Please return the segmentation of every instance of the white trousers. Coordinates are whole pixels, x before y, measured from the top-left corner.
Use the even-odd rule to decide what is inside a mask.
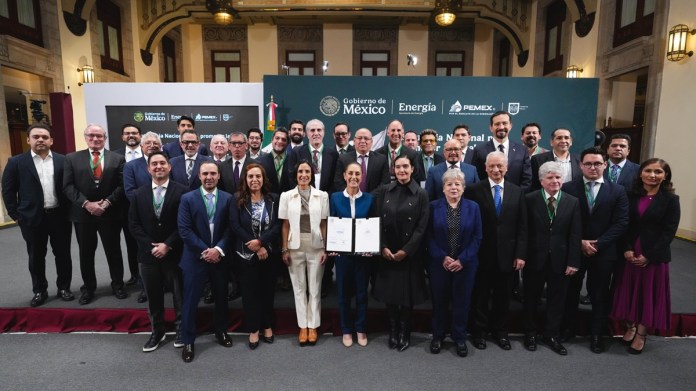
[[[301,328],[319,328],[321,321],[321,289],[324,266],[320,264],[320,256],[323,249],[316,249],[312,248],[311,234],[307,233],[300,234],[300,248],[296,250],[289,250],[291,259],[291,263],[289,267],[289,272],[293,288],[298,326]]]

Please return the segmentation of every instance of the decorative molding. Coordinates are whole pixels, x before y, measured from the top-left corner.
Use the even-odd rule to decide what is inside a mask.
[[[354,42],[381,42],[396,43],[398,40],[398,27],[380,27],[358,26],[354,26]]]
[[[0,61],[7,62],[9,62],[9,50],[7,42],[6,35],[0,35]]]
[[[203,37],[204,41],[223,41],[246,42],[247,38],[247,30],[246,26],[219,27],[203,26]]]
[[[520,68],[524,67],[527,63],[529,55],[529,50],[524,50],[517,55],[517,59],[518,65]]]
[[[429,42],[468,42],[474,40],[473,31],[469,29],[453,29],[437,28],[431,27],[429,31],[429,37],[428,35]]]
[[[322,26],[278,26],[278,42],[323,42],[323,31]]]

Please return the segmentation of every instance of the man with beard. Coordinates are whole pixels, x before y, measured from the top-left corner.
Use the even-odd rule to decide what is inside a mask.
[[[288,150],[290,151],[295,148],[303,145],[303,141],[305,136],[305,130],[304,123],[301,121],[296,119],[291,121],[289,125],[289,131],[290,143],[288,146]]]
[[[480,180],[487,178],[485,167],[485,161],[488,153],[498,150],[506,155],[508,162],[508,171],[505,176],[505,179],[526,190],[531,184],[532,174],[530,161],[526,147],[509,139],[509,133],[512,128],[511,115],[505,111],[499,111],[491,115],[489,129],[493,137],[488,142],[477,145],[473,152],[472,163],[477,169]]]
[[[626,134],[615,134],[609,137],[607,152],[609,164],[604,173],[605,180],[622,185],[627,192],[631,191],[633,181],[638,175],[639,169],[639,165],[626,159],[630,153],[631,141],[631,137]]]
[[[289,172],[290,168],[286,160],[289,153],[288,146],[289,139],[287,130],[283,127],[279,127],[274,133],[271,143],[272,149],[268,154],[261,157],[257,162],[263,166],[268,178],[271,188],[271,193],[279,194],[290,189]]]
[[[220,134],[215,134],[211,139],[211,144],[210,149],[212,153],[213,162],[220,163],[224,161],[228,158],[228,142],[224,135]]]
[[[573,140],[571,130],[564,128],[557,128],[551,134],[551,144],[552,150],[548,152],[543,153],[533,156],[531,160],[532,172],[532,184],[531,189],[534,190],[541,188],[538,175],[538,170],[540,166],[549,161],[554,161],[559,163],[562,170],[562,178],[564,183],[582,178],[582,171],[580,168],[580,161],[577,155],[571,153],[570,149]]]
[[[186,186],[191,190],[199,188],[201,184],[197,174],[202,163],[206,161],[212,161],[208,156],[202,156],[199,152],[199,136],[194,130],[185,130],[180,136],[180,146],[184,151],[184,155],[176,157],[170,160],[171,166],[171,179]]]
[[[247,131],[246,135],[248,142],[248,146],[247,157],[256,160],[267,154],[261,150],[263,139],[263,133],[260,129],[256,128],[252,128]]]
[[[387,157],[390,170],[390,175],[392,182],[395,178],[394,171],[394,162],[398,156],[402,153],[406,154],[411,162],[415,162],[417,159],[417,153],[413,150],[409,148],[403,148],[402,141],[404,134],[404,127],[401,121],[395,119],[390,122],[387,127],[386,132],[388,139],[388,143],[375,151]],[[411,178],[418,183],[425,180],[425,174],[420,171],[415,167]]]
[[[473,155],[473,151],[469,151],[468,144],[470,141],[471,137],[468,125],[464,124],[459,124],[454,127],[452,134],[452,138],[457,139],[462,146],[462,156],[461,161],[468,164],[472,164]]]
[[[183,115],[177,120],[177,130],[179,134],[179,139],[168,143],[164,145],[162,149],[165,153],[170,159],[180,156],[184,154],[184,148],[181,146],[179,141],[183,132],[187,130],[194,131],[195,127],[195,122],[193,118]],[[209,155],[207,147],[204,143],[199,143],[198,148],[198,154],[205,156]]]
[[[542,133],[540,125],[532,122],[527,124],[522,127],[521,132],[521,139],[523,143],[528,149],[528,154],[530,158],[535,155],[549,151],[538,144],[541,139],[541,133]]]
[[[425,188],[431,202],[444,197],[442,177],[446,170],[451,169],[460,169],[464,174],[466,187],[480,181],[475,167],[466,163],[461,162],[461,144],[455,139],[451,139],[445,143],[444,149],[446,161],[436,165],[431,168],[428,173]]]

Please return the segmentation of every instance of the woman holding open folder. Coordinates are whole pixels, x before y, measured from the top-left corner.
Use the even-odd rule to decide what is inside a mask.
[[[353,345],[353,331],[357,332],[357,341],[360,346],[366,346],[368,342],[366,333],[367,291],[369,276],[370,258],[360,254],[342,254],[337,257],[335,262],[336,272],[336,281],[341,328],[343,336],[343,343],[347,348]],[[367,178],[363,177],[361,167],[357,162],[346,165],[343,173],[343,177],[346,183],[345,191],[333,193],[330,199],[330,216],[353,219],[369,217],[372,204],[372,194],[361,192],[360,185]],[[353,319],[351,307],[352,295],[354,291],[356,302],[355,318]]]
[[[395,181],[379,188],[374,192],[377,215],[381,220],[381,252],[382,258],[378,261],[373,293],[378,300],[386,304],[390,324],[389,347],[401,351],[405,350],[410,346],[411,313],[414,305],[426,301],[424,279],[423,248],[421,244],[424,239],[428,221],[429,209],[427,193],[411,178],[414,170],[414,163],[408,155],[402,154],[394,160]]]

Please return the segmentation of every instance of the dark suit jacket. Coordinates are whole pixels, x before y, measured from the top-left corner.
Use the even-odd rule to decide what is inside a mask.
[[[417,153],[416,164],[418,171],[424,173],[424,175],[427,179],[427,173],[425,169],[423,158],[423,153],[422,151]],[[433,166],[434,166],[441,163],[445,161],[445,157],[437,153],[434,153],[433,158]]]
[[[482,238],[482,225],[479,207],[475,202],[466,199],[462,199],[460,203],[459,246],[454,257],[464,265],[468,263],[478,263],[479,259],[478,254]],[[433,262],[437,262],[441,264],[443,259],[449,254],[449,232],[447,218],[447,212],[448,204],[446,198],[441,198],[430,203],[430,216],[428,220],[428,229],[427,244],[428,252]]]
[[[564,274],[567,266],[580,268],[581,244],[581,237],[582,229],[579,204],[578,199],[567,193],[561,192],[561,198],[557,201],[556,213],[552,225],[549,219],[546,201],[541,193],[542,189],[526,194],[526,198],[529,226],[528,230],[529,236],[528,241],[529,245],[528,256],[525,268],[538,271],[544,270],[547,260],[550,260],[552,271],[557,274]]]
[[[254,233],[252,226],[251,211],[251,203],[247,202],[243,207],[238,207],[238,198],[234,195],[230,205],[230,226],[233,243],[231,251],[247,252],[249,251],[244,244],[253,239],[259,239],[266,250],[270,254],[279,250],[278,246],[279,242],[281,226],[281,222],[278,218],[279,196],[273,193],[266,195],[264,206],[266,213],[270,220],[268,228],[262,231],[258,237]],[[257,262],[258,256],[254,255],[251,260]]]
[[[508,163],[508,170],[505,176],[505,180],[510,182],[524,189],[528,188],[533,180],[533,175],[527,148],[520,144],[509,140],[509,149],[507,153]],[[480,180],[486,179],[487,175],[485,169],[485,161],[488,154],[496,150],[493,141],[491,139],[487,142],[476,146],[473,152],[472,160],[471,164],[476,167]]]
[[[372,151],[368,154],[367,165],[367,191],[371,192],[381,185],[390,183],[390,178],[388,162],[385,156]],[[346,166],[354,162],[358,162],[357,151],[347,152],[340,156],[337,162],[335,171],[333,188],[334,192],[343,191],[346,185],[343,175]]]
[[[160,217],[156,216],[153,202],[154,196],[152,188],[152,181],[138,188],[133,194],[130,205],[128,222],[131,233],[138,243],[138,261],[142,263],[156,263],[165,260],[179,261],[181,255],[182,245],[178,230],[177,215],[181,198],[189,189],[185,186],[170,180],[165,194]],[[171,249],[164,259],[155,258],[151,253],[153,243],[166,243]]]
[[[543,153],[532,156],[531,162],[532,172],[532,182],[529,190],[537,190],[541,188],[538,175],[539,167],[544,163],[550,161],[554,161],[553,151]],[[570,153],[572,180],[582,179],[583,175],[580,166],[580,161],[577,155]]]
[[[346,152],[350,152],[355,151],[355,147],[353,145],[349,144],[345,148]],[[341,155],[339,151],[339,158],[340,156]],[[333,148],[336,149],[336,147]],[[338,153],[338,150],[337,151]]]
[[[649,262],[671,262],[671,256],[670,245],[676,234],[680,219],[680,204],[679,197],[675,194],[660,190],[641,217],[638,211],[638,204],[641,197],[634,194],[629,194],[629,227],[623,242],[624,251],[633,250],[636,239],[640,238],[642,252]]]
[[[400,152],[407,155],[412,161],[414,165],[414,171],[412,175],[412,179],[419,183],[425,180],[425,173],[419,170],[417,163],[418,156],[417,152],[409,148],[402,145]],[[389,147],[388,140],[386,140],[386,144],[374,151],[375,152],[384,155],[387,159],[388,168],[390,169],[390,164]],[[390,180],[392,179],[390,176]]]
[[[212,158],[198,154],[195,159],[191,178],[191,183],[188,183],[188,179],[186,173],[186,168],[185,155],[178,156],[170,160],[171,168],[170,179],[186,186],[191,190],[198,189],[201,185],[199,177],[199,171],[201,163],[205,161],[212,161]]]
[[[427,177],[425,189],[431,201],[444,197],[443,190],[442,176],[448,168],[449,163],[445,162],[441,163],[430,168]],[[460,163],[460,170],[464,173],[466,186],[470,186],[479,181],[475,166],[464,163]]]
[[[322,152],[321,165],[321,176],[319,184],[312,182],[312,186],[319,190],[331,193],[334,182],[334,176],[336,169],[336,162],[338,159],[338,153],[335,148],[324,145]],[[289,179],[292,187],[296,186],[296,182],[295,167],[298,162],[302,160],[306,160],[311,163],[312,161],[312,154],[309,145],[305,144],[292,150],[285,163],[289,165]]]
[[[583,178],[563,184],[562,190],[566,193],[572,195],[579,200],[582,223],[582,240],[598,240],[596,245],[598,252],[590,258],[594,261],[603,260],[612,261],[616,260],[618,244],[628,226],[628,201],[625,191],[621,186],[605,180],[596,196],[593,208],[590,210],[588,202],[585,184]]]
[[[70,220],[74,222],[85,222],[105,220],[119,220],[120,216],[121,203],[125,197],[122,182],[122,173],[125,160],[123,156],[105,149],[104,152],[102,174],[100,182],[95,183],[90,165],[92,158],[89,148],[68,154],[65,158],[63,189],[65,195],[71,203]],[[103,199],[107,200],[112,204],[101,217],[91,216],[82,206],[87,201],[99,201]]]
[[[177,137],[177,140],[164,144],[162,149],[165,154],[171,159],[180,156],[184,155],[184,153],[180,146],[179,142]],[[200,155],[209,156],[207,145],[203,143],[200,143],[198,153]]]
[[[467,147],[467,151],[465,155],[464,156],[464,162],[468,164],[474,165],[473,162],[474,151],[473,148],[471,148]]]
[[[287,156],[291,151],[287,151],[285,161],[282,168],[280,180],[278,178],[275,168],[274,158],[272,153],[269,153],[261,157],[256,162],[262,165],[271,185],[271,193],[280,194],[292,188],[289,177],[290,177],[290,168],[287,162]]]
[[[478,204],[480,209],[483,231],[483,238],[479,252],[479,268],[495,270],[502,272],[510,272],[514,270],[513,261],[518,258],[526,261],[528,246],[528,218],[523,189],[508,181],[503,181],[503,196],[500,216],[497,215],[489,180],[485,179],[466,188],[464,196]]]
[[[219,188],[222,190],[234,195],[237,191],[238,187],[234,180],[234,165],[232,157],[230,157],[219,164],[220,171],[220,175]],[[240,174],[240,183],[241,183],[243,171],[245,167],[252,163],[256,162],[255,160],[247,157],[244,162],[240,167],[239,176]]]
[[[38,226],[41,222],[44,214],[44,199],[42,187],[30,151],[10,158],[2,175],[2,194],[8,214],[12,219],[30,227]],[[62,190],[65,156],[56,152],[52,152],[54,175],[54,188],[61,214],[67,219],[67,215],[70,205]]]
[[[229,245],[229,211],[233,197],[231,194],[218,190],[215,212],[213,219],[214,229],[212,236],[210,230],[205,202],[199,188],[182,195],[178,215],[178,224],[179,234],[184,244],[180,265],[182,269],[194,269],[206,267],[208,263],[200,259],[201,253],[208,248],[219,247],[225,253],[225,257],[229,257],[231,249]]]
[[[256,158],[251,158],[250,156],[250,152],[251,151],[247,150],[246,155],[247,159],[252,159],[257,161],[264,156],[269,154],[269,153],[261,151],[259,152],[259,156]]]
[[[640,165],[633,162],[627,160],[623,168],[620,172],[619,177],[617,183],[622,186],[623,186],[627,193],[631,192],[634,180],[638,177],[640,169]],[[607,167],[604,173],[604,179],[606,183],[610,181],[609,171],[610,172],[611,163],[608,163]]]
[[[127,198],[132,203],[135,191],[142,186],[152,182],[151,176],[148,170],[148,166],[145,157],[139,158],[129,162],[124,165],[123,178],[124,191]]]

